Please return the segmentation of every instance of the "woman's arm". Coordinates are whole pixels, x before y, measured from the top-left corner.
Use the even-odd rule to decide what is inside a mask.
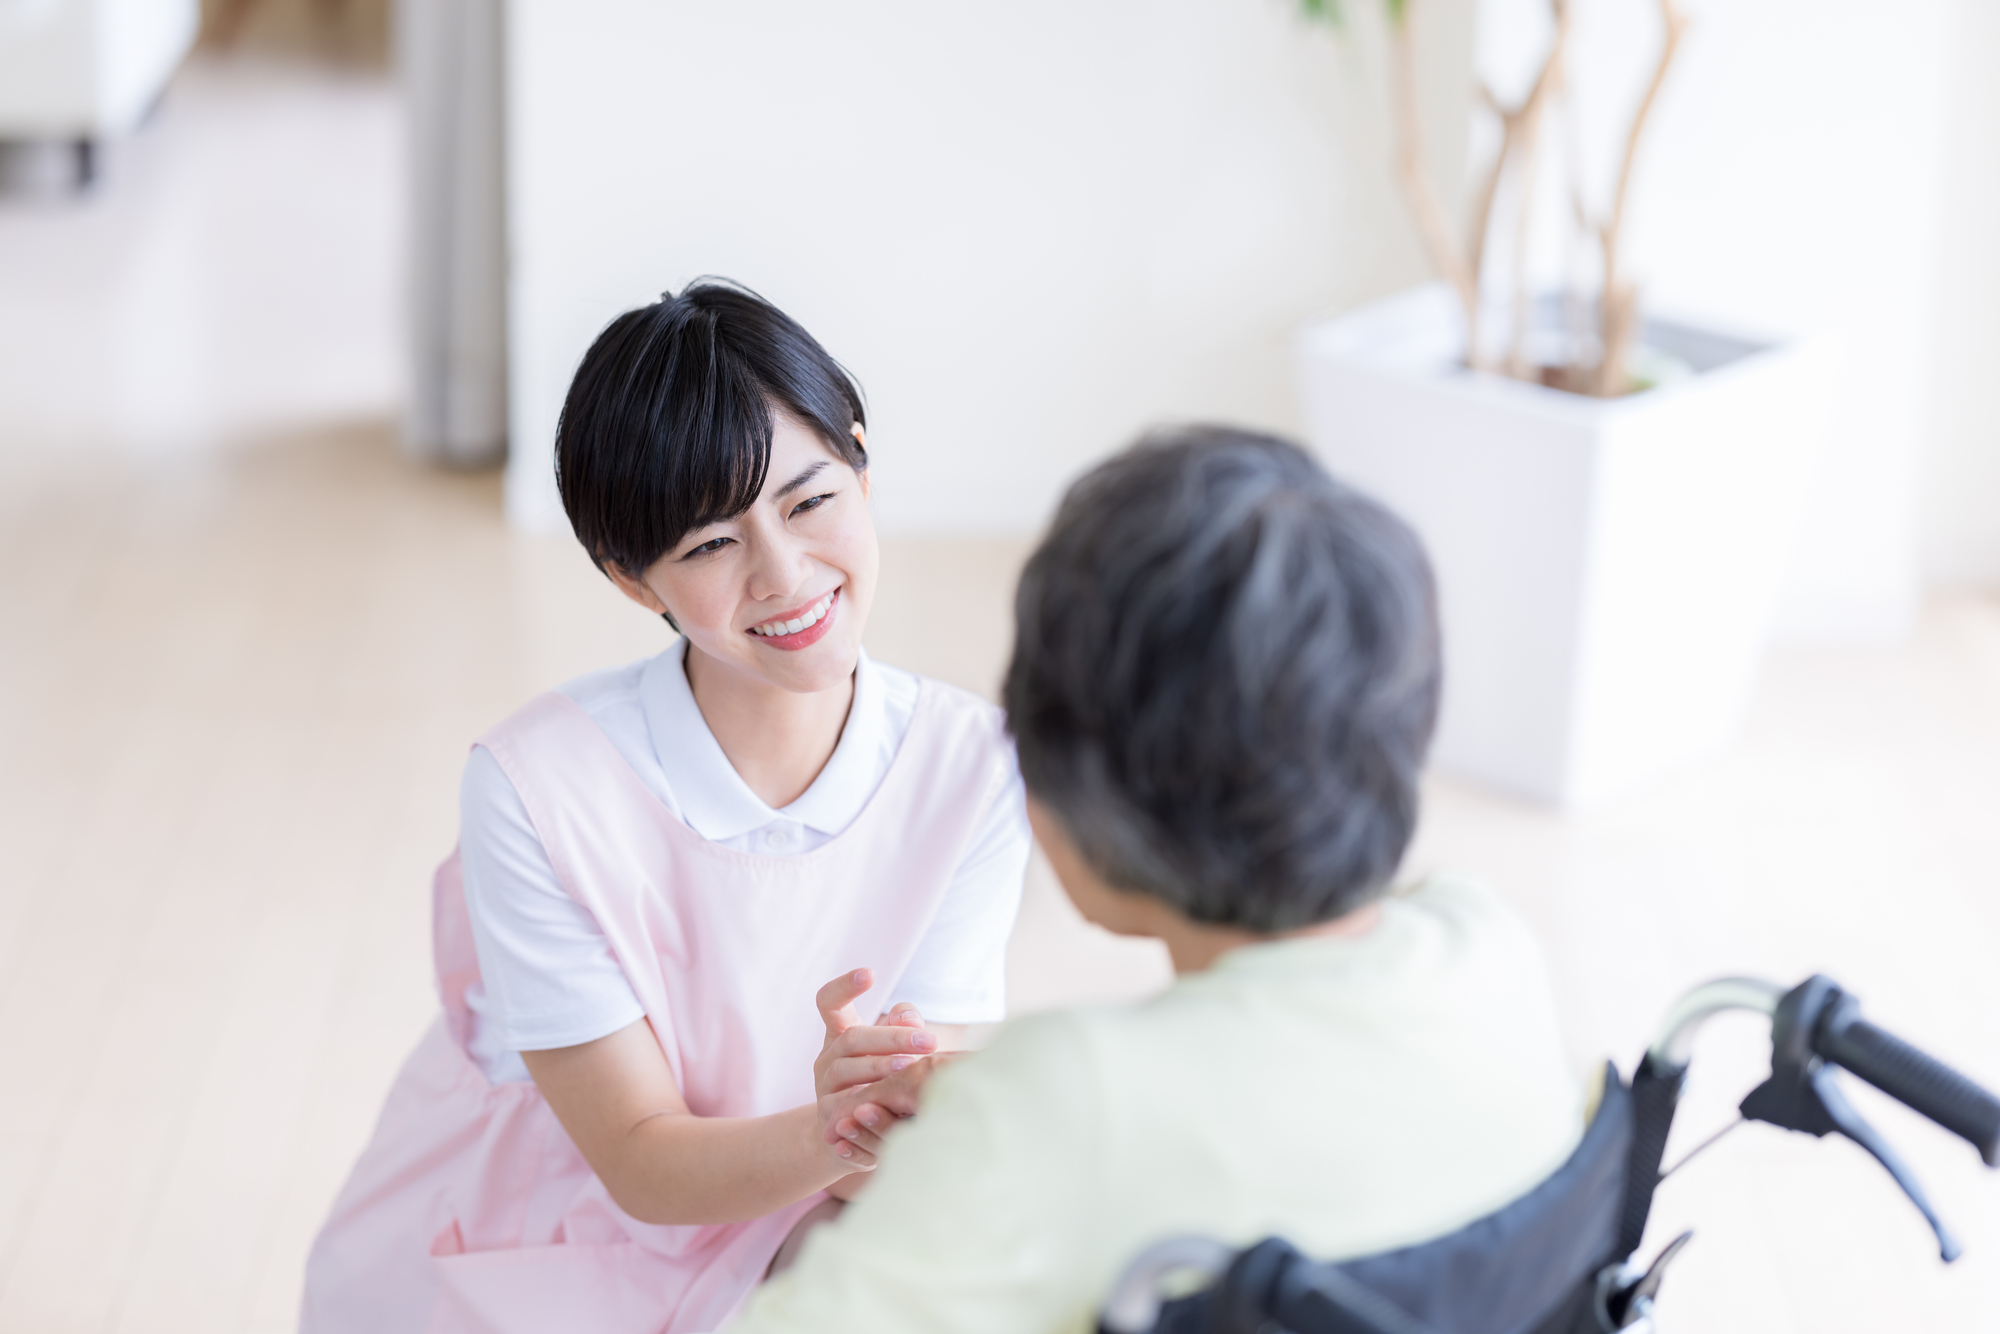
[[[648,1020],[642,1019],[605,1037],[572,1047],[522,1053],[523,1061],[558,1119],[619,1206],[638,1220],[658,1224],[726,1223],[762,1216],[804,1197],[855,1169],[817,1141],[817,1111],[812,1105],[758,1118],[702,1118],[690,1113]]]
[[[617,1204],[637,1220],[658,1224],[713,1224],[747,1220],[775,1211],[874,1163],[872,1154],[826,1131],[869,1097],[864,1086],[844,1089],[783,1113],[751,1118],[699,1117],[688,1109],[648,1020],[642,1019],[601,1039],[570,1047],[520,1054],[553,1112]],[[881,1046],[921,1055],[932,1039],[920,1030],[871,1028],[840,1043],[839,1058],[864,1055],[855,1048]]]

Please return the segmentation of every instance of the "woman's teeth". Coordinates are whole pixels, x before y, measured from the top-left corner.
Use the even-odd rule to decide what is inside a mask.
[[[816,624],[826,613],[834,597],[835,590],[828,593],[799,616],[790,620],[769,622],[752,628],[752,633],[768,637],[774,637],[795,634]]]

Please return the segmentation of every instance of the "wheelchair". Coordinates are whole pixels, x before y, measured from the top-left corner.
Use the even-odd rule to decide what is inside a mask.
[[[1790,990],[1750,978],[1717,979],[1692,990],[1673,1007],[1628,1085],[1608,1062],[1601,1101],[1577,1148],[1559,1171],[1519,1200],[1442,1238],[1389,1252],[1336,1262],[1314,1262],[1277,1237],[1238,1251],[1201,1237],[1169,1239],[1147,1249],[1129,1265],[1099,1313],[1099,1334],[1600,1334],[1650,1330],[1663,1274],[1692,1234],[1682,1233],[1645,1266],[1632,1259],[1644,1232],[1696,1034],[1706,1019],[1727,1010],[1757,1011],[1771,1020],[1771,1074],[1739,1104],[1743,1118],[1817,1136],[1838,1133],[1856,1142],[1883,1166],[1933,1228],[1944,1262],[1956,1260],[1960,1248],[1897,1153],[1853,1108],[1834,1077],[1843,1068],[1973,1144],[1988,1167],[2000,1166],[2000,1099],[1939,1061],[1863,1019],[1856,998],[1817,974]]]

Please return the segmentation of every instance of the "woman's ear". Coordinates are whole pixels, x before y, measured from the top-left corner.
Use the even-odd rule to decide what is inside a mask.
[[[644,580],[629,573],[612,561],[607,560],[600,563],[603,571],[626,596],[652,613],[666,617],[670,625],[674,623],[664,603]]]
[[[852,434],[863,455],[864,465],[857,471],[864,498],[868,498],[871,490],[869,470],[866,466],[866,430],[859,422],[852,425]]]

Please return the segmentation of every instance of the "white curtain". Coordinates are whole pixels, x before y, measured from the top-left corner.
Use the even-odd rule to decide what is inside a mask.
[[[396,43],[407,116],[412,224],[410,255],[410,394],[404,430],[405,448],[414,458],[469,468],[499,462],[506,448],[506,344],[503,25],[502,0],[400,0],[396,8]]]

